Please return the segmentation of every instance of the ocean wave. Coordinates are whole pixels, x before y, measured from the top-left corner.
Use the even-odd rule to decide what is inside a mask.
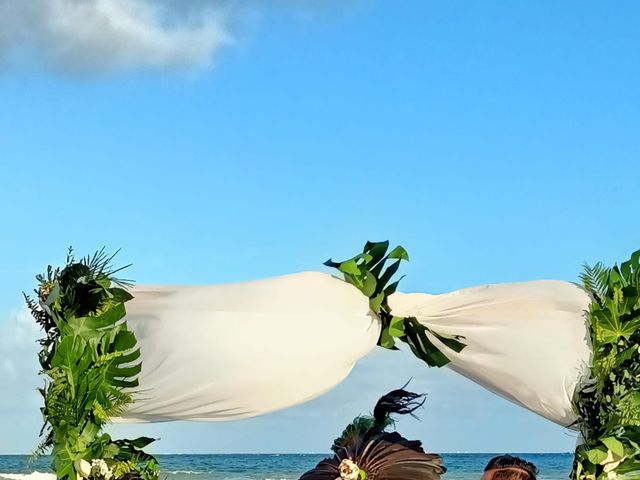
[[[55,474],[43,472],[36,471],[24,474],[20,473],[0,473],[0,480],[56,480]],[[171,471],[164,471],[161,473],[172,475],[214,475],[220,472],[207,471],[177,470]],[[289,478],[273,478],[267,477],[263,480],[292,480]]]
[[[214,472],[193,471],[189,470],[176,470],[172,471],[166,471],[162,473],[171,474],[181,474],[196,475],[209,474]]]
[[[176,475],[202,475],[217,476],[223,479],[230,479],[245,478],[243,477],[230,476],[224,477],[220,477],[221,472],[217,471],[203,471],[181,470],[168,470],[166,471],[162,471],[161,474]],[[262,480],[292,480],[293,477],[289,477],[275,478],[267,477]],[[38,479],[29,479],[32,480],[40,480]],[[21,480],[20,478],[15,480]]]
[[[0,473],[0,479],[15,480],[55,480],[56,478],[55,474],[51,473],[41,472],[35,471],[27,474],[7,473]]]

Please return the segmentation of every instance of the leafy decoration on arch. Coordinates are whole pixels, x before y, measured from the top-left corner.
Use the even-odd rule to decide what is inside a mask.
[[[591,267],[585,266],[581,279],[584,287],[592,296],[593,300],[588,315],[593,353],[590,379],[577,390],[574,400],[574,406],[579,419],[578,424],[585,442],[576,449],[572,478],[578,480],[627,480],[640,479],[640,252],[636,251],[625,263],[609,268],[600,263]]]
[[[394,316],[388,303],[388,297],[396,292],[397,287],[402,278],[393,281],[402,261],[409,261],[408,253],[402,246],[398,246],[389,251],[389,241],[382,242],[366,242],[363,252],[347,260],[340,262],[329,260],[324,265],[338,269],[343,275],[345,280],[360,289],[364,295],[368,297],[371,310],[379,317],[382,327],[378,345],[388,349],[397,350],[396,339],[408,344],[414,354],[430,366],[442,367],[451,361],[431,340],[430,336],[436,338],[447,347],[456,352],[460,352],[466,346],[461,336],[443,334],[423,325],[414,317]]]
[[[53,468],[59,480],[73,480],[85,478],[92,480],[127,479],[157,480],[158,475],[157,460],[141,450],[154,440],[144,437],[133,440],[113,440],[102,428],[114,417],[121,415],[133,401],[133,393],[138,384],[137,377],[141,371],[140,352],[135,335],[127,328],[125,303],[133,298],[127,289],[132,283],[114,276],[124,268],[112,268],[113,255],[107,255],[104,248],[91,256],[76,260],[70,248],[64,268],[55,268],[49,266],[45,274],[37,275],[38,286],[35,299],[25,295],[26,304],[45,335],[40,341],[41,349],[39,356],[41,372],[46,378],[44,388],[40,389],[44,399],[42,410],[44,423],[41,433],[42,440],[36,451],[38,455],[50,451],[53,458]]]

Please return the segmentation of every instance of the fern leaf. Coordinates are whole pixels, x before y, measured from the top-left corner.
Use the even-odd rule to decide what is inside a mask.
[[[607,295],[609,288],[609,283],[611,268],[606,267],[603,263],[599,262],[592,266],[585,264],[583,267],[583,271],[580,275],[580,279],[584,288],[597,296],[599,300],[604,299]]]

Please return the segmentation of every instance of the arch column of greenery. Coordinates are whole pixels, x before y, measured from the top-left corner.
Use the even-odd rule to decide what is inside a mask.
[[[134,333],[128,329],[125,320],[125,303],[133,297],[126,290],[130,283],[114,277],[118,271],[111,267],[112,256],[107,256],[104,250],[76,262],[70,250],[65,266],[60,269],[48,268],[46,274],[38,276],[37,301],[25,295],[30,311],[44,332],[39,359],[46,385],[40,390],[44,398],[42,440],[36,452],[42,454],[50,451],[53,459],[52,466],[59,480],[89,479],[93,480],[128,479],[157,480],[159,471],[156,459],[142,450],[154,440],[146,437],[129,440],[115,440],[102,430],[112,417],[119,416],[133,401],[132,392],[138,385],[137,378],[141,370],[140,353]]]
[[[593,352],[590,378],[577,392],[574,400],[575,410],[579,418],[578,423],[584,442],[576,448],[572,478],[578,480],[640,480],[640,251],[636,251],[629,260],[619,266],[607,267],[600,263],[592,267],[586,266],[581,277],[584,288],[592,295],[593,301],[588,314]]]

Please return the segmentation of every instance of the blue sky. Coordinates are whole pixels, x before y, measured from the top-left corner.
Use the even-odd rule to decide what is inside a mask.
[[[5,1],[0,10],[24,29],[0,38],[0,201],[3,224],[0,260],[0,453],[25,453],[34,448],[40,423],[33,332],[24,316],[20,291],[32,289],[35,275],[49,263],[61,262],[69,244],[81,255],[99,247],[122,248],[121,262],[133,263],[128,275],[140,283],[223,283],[320,268],[324,259],[351,255],[366,240],[389,239],[406,247],[412,257],[402,285],[405,291],[441,292],[478,284],[547,278],[575,280],[583,262],[621,260],[640,245],[638,211],[640,80],[640,5],[635,2],[382,1],[245,3],[198,0],[187,16],[203,21],[185,26],[181,36],[162,34],[174,18],[188,18],[178,3],[168,1],[162,22],[141,8],[150,33],[136,44],[87,41],[64,43],[45,20],[28,17],[14,0]],[[287,411],[232,424],[181,423],[117,428],[118,433],[160,435],[157,452],[325,452],[336,434],[356,414],[369,410],[379,394],[413,376],[413,388],[430,392],[421,423],[407,418],[399,425],[406,436],[420,438],[433,451],[570,451],[575,439],[563,430],[486,392],[447,371],[428,370],[405,352],[377,352],[358,365],[348,380],[324,397]],[[72,22],[63,40],[69,42],[77,25]],[[132,49],[124,58],[118,48]]]

